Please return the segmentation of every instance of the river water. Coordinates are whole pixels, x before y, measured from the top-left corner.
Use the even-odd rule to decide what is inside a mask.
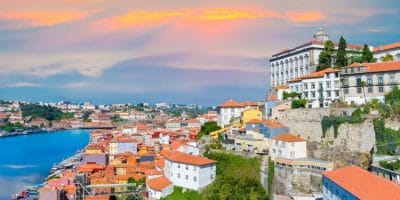
[[[20,192],[24,187],[42,183],[48,174],[53,165],[58,163],[64,159],[75,154],[79,150],[85,147],[89,141],[89,130],[67,130],[49,133],[27,135],[11,137],[0,138],[0,200],[9,200],[12,194]]]

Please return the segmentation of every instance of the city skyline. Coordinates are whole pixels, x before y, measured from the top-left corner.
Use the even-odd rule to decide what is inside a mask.
[[[394,1],[367,1],[362,6],[356,1],[346,1],[342,4],[335,1],[328,1],[323,4],[314,4],[308,0],[296,1],[296,3],[284,3],[276,1],[221,1],[216,3],[212,1],[173,1],[152,3],[137,1],[116,1],[111,4],[101,0],[65,0],[55,3],[49,0],[35,1],[28,0],[8,2],[0,0],[1,6],[0,13],[0,99],[36,101],[52,101],[69,100],[77,102],[89,101],[99,104],[134,102],[149,102],[188,103],[216,105],[227,99],[248,100],[261,100],[265,98],[269,83],[267,69],[269,65],[268,58],[275,53],[310,40],[319,27],[323,28],[335,42],[343,35],[349,43],[377,46],[398,41],[400,30],[396,23],[400,20],[400,5]]]

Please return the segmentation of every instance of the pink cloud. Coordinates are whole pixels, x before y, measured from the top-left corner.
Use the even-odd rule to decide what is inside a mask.
[[[74,11],[67,11],[53,12],[47,11],[43,12],[37,11],[31,11],[27,12],[8,12],[0,13],[0,19],[4,20],[17,21],[27,23],[27,26],[31,27],[46,26],[50,26],[60,24],[69,23],[85,18],[88,14],[88,12]]]

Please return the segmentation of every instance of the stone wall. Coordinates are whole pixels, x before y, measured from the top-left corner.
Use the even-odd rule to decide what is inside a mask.
[[[300,194],[306,194],[319,193],[321,192],[320,187],[321,181],[322,183],[322,178],[321,171],[305,168],[299,168],[295,167],[295,168],[284,166],[275,166],[275,172],[273,189],[273,193],[281,195]]]
[[[273,118],[278,120],[289,127],[290,127],[290,132],[299,136],[311,142],[326,143],[334,147],[338,147],[339,146],[347,151],[369,152],[375,146],[375,134],[373,124],[373,117],[368,117],[363,123],[353,124],[344,123],[339,126],[337,138],[334,138],[334,132],[333,127],[327,130],[326,136],[323,137],[321,122],[323,116],[336,115],[336,116],[345,115],[350,115],[356,108],[321,108],[319,109],[290,109],[273,113]]]

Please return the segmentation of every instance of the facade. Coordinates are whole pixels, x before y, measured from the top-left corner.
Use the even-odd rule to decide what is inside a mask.
[[[247,122],[245,129],[246,127],[246,131],[254,131],[258,132],[263,135],[264,135],[265,138],[272,138],[278,135],[289,132],[289,127],[286,126],[276,120],[262,120],[254,119]]]
[[[328,107],[331,103],[340,99],[340,70],[329,68],[316,72],[288,81],[290,92],[295,92],[301,94],[304,98],[308,100],[308,107],[316,108],[321,107]]]
[[[147,190],[149,193],[150,200],[151,199],[160,199],[169,195],[172,194],[174,185],[164,176],[158,176],[160,177],[153,178],[147,181]]]
[[[194,190],[198,190],[205,187],[210,184],[215,180],[216,172],[216,161],[211,160],[204,157],[186,154],[176,151],[172,151],[165,159],[164,169],[164,174],[173,184],[177,186]]]
[[[377,99],[384,102],[384,95],[391,90],[392,86],[399,85],[400,75],[400,61],[388,61],[390,62],[370,63],[355,63],[343,68],[341,73],[342,79],[342,83],[341,88],[343,96],[344,101],[349,104],[356,104],[360,105],[373,99]]]
[[[395,61],[400,61],[400,42],[395,42],[397,43],[388,44],[383,46],[375,47],[373,50],[373,55],[377,62],[382,62],[382,59],[385,55],[390,54],[392,55]]]
[[[131,152],[132,154],[136,154],[137,152],[138,146],[136,140],[131,139],[133,138],[122,136],[124,137],[118,137],[110,142],[109,147],[109,153],[111,161],[113,159],[115,154],[125,153],[127,152]]]
[[[294,48],[284,50],[278,53],[274,54],[270,60],[270,75],[271,87],[282,85],[286,85],[288,81],[297,78],[304,76],[316,71],[316,67],[318,63],[319,54],[321,53],[324,48],[324,45],[327,40],[329,40],[329,36],[324,33],[322,29],[319,29],[314,35],[312,40]],[[362,46],[347,44],[348,50],[353,53],[361,52]],[[337,48],[337,43],[334,43],[336,48]]]
[[[246,102],[240,103],[236,101],[232,100],[228,100],[218,107],[218,125],[222,127],[231,124],[232,121],[240,118],[244,110],[249,109],[257,108],[258,104],[254,102]]]
[[[307,157],[307,141],[289,133],[285,133],[277,136],[272,139],[270,147],[270,151],[271,159],[274,160],[276,159],[274,158],[292,159],[305,158]]]
[[[355,166],[351,166],[349,167],[343,168],[323,173],[323,200],[356,200],[360,199],[365,200],[388,199],[400,199],[400,187],[394,183],[381,177],[375,175],[365,170]]]
[[[250,120],[254,119],[258,119],[261,120],[263,116],[262,112],[260,110],[256,109],[246,109],[248,110],[244,110],[241,115],[241,122],[243,125],[247,124]]]

